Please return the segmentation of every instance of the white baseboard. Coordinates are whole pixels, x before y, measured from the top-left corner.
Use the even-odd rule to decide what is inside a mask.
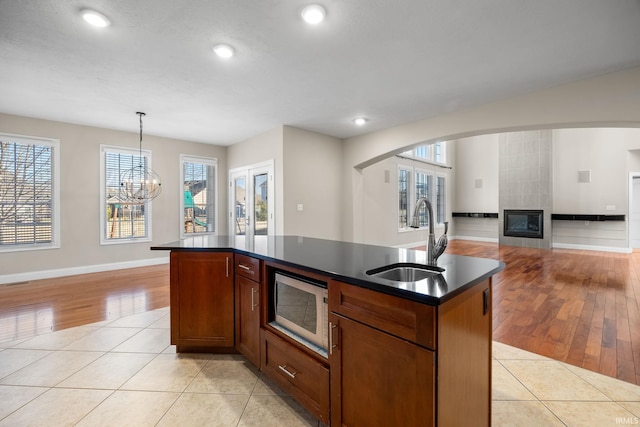
[[[453,236],[448,238],[450,239],[448,240],[465,240],[482,242],[493,243],[497,243],[499,242],[498,238],[487,238],[483,237],[465,236]]]
[[[496,238],[470,237],[472,236],[448,236],[448,241],[457,240],[465,240],[482,242],[493,243],[498,243],[498,239]],[[426,244],[426,240],[398,245],[392,246],[395,248],[407,248],[424,247]]]
[[[410,243],[403,244],[399,245],[395,245],[392,247],[397,248],[405,248],[409,249],[422,246],[426,246],[426,240],[421,240],[421,241]]]
[[[93,273],[106,271],[140,267],[164,264],[169,262],[169,256],[148,259],[115,263],[74,267],[58,269],[37,271],[25,273],[21,273],[4,275],[0,275],[0,284],[5,284],[52,278],[75,275]]]
[[[570,244],[562,243],[552,243],[552,248],[557,249],[574,249],[581,250],[600,251],[604,252],[627,253],[632,253],[632,248],[616,247],[595,246],[587,245]]]

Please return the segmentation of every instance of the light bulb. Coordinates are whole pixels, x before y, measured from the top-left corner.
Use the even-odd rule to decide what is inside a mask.
[[[301,15],[304,21],[310,24],[314,25],[318,24],[324,20],[326,13],[325,9],[319,5],[310,5],[301,10]]]
[[[96,11],[86,9],[82,11],[82,16],[85,21],[93,26],[102,28],[110,25],[109,19],[104,15]]]
[[[213,47],[213,49],[216,54],[217,55],[222,58],[229,58],[233,56],[235,52],[233,48],[229,45],[225,44],[219,44]]]

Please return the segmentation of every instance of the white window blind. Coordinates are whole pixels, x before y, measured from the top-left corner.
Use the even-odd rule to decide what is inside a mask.
[[[0,134],[0,251],[32,249],[39,249],[43,247],[57,247],[58,226],[57,201],[56,170],[58,141],[33,139]]]
[[[149,166],[151,154],[147,151],[132,150],[115,147],[102,146],[102,169],[103,183],[102,212],[103,216],[102,227],[102,243],[115,243],[136,240],[150,240],[150,213],[151,203],[133,203],[121,200],[121,177],[123,172],[134,167],[141,165]],[[140,180],[140,176],[133,176],[133,181]]]

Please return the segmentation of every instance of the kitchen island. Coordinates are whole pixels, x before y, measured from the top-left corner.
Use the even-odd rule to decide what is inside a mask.
[[[269,237],[261,248],[251,251],[234,248],[228,236],[198,236],[151,248],[171,251],[171,338],[178,351],[240,352],[323,422],[332,425],[490,425],[491,383],[491,277],[505,267],[500,261],[444,254],[438,261],[437,271],[430,271],[422,280],[408,281],[389,280],[373,273],[396,265],[419,266],[426,262],[426,252],[296,236]],[[326,338],[326,344],[311,343],[279,325],[276,319],[277,275],[294,277],[327,289],[326,317],[318,316],[319,330]]]

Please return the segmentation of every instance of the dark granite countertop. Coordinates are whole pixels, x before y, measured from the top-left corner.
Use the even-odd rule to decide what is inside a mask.
[[[444,254],[438,260],[438,266],[445,269],[443,273],[415,282],[396,282],[370,276],[365,273],[369,270],[396,263],[406,263],[425,264],[427,254],[423,251],[361,244],[297,236],[280,236],[268,237],[262,248],[257,249],[253,252],[233,247],[230,236],[207,236],[192,237],[150,248],[153,250],[190,251],[232,251],[322,274],[344,282],[431,305],[439,305],[465,290],[483,281],[502,270],[506,266],[501,261],[490,259]]]

